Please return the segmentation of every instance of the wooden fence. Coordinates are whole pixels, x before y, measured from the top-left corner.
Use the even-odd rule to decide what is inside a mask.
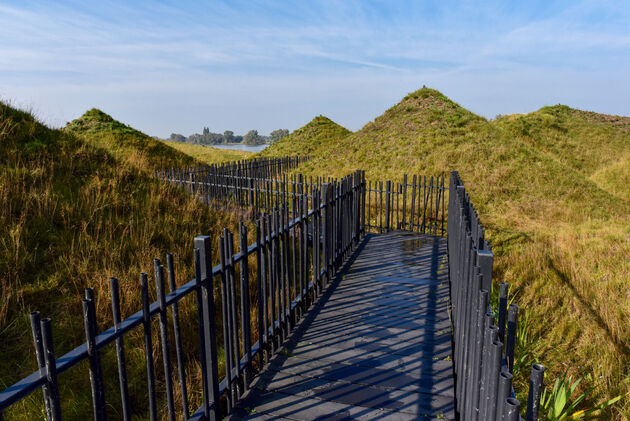
[[[220,174],[202,169],[192,171],[171,172],[163,171],[157,173],[159,178],[186,188],[193,194],[198,194],[202,200],[208,204],[219,208],[232,205],[251,209],[255,218],[262,212],[268,212],[287,202],[292,209],[296,208],[293,199],[305,196],[312,199],[312,191],[320,190],[325,183],[337,183],[338,179],[278,173],[273,178],[261,177],[250,177],[240,173]],[[365,227],[368,231],[381,233],[399,229],[442,236],[446,235],[446,220],[445,205],[448,189],[445,185],[445,177],[414,176],[410,179],[406,174],[401,183],[390,181],[365,181],[366,187]]]
[[[444,235],[444,199],[449,191],[447,230],[452,312],[456,406],[461,420],[518,420],[520,404],[515,398],[511,383],[513,367],[518,307],[507,304],[507,283],[500,286],[498,313],[496,317],[489,306],[493,258],[483,227],[457,173],[451,173],[449,188],[444,188],[444,178],[405,180],[401,183],[366,183],[363,171],[357,171],[339,180],[292,178],[277,172],[274,188],[264,192],[227,185],[247,204],[258,210],[255,243],[247,245],[247,228],[241,223],[235,252],[234,234],[225,228],[218,249],[220,264],[212,268],[211,237],[201,235],[194,240],[194,279],[176,289],[173,255],[167,254],[165,268],[159,259],[153,260],[157,302],[149,302],[149,276],[140,274],[141,310],[123,320],[120,312],[118,280],[110,280],[113,326],[98,334],[93,289],[86,289],[83,310],[86,342],[59,358],[55,354],[51,320],[35,312],[30,315],[38,370],[0,393],[0,416],[15,403],[42,389],[47,420],[60,420],[62,416],[58,376],[88,360],[94,418],[100,421],[113,416],[128,420],[147,416],[131,406],[125,347],[126,336],[137,329],[143,331],[149,420],[182,418],[189,420],[216,420],[229,413],[234,404],[248,389],[256,371],[274,355],[312,302],[317,299],[369,228],[381,232],[395,228]],[[191,408],[179,315],[188,296],[196,298],[192,304],[196,316],[198,347],[195,351],[200,367],[202,403],[198,409]],[[115,346],[119,381],[120,409],[113,409],[105,393],[101,355],[107,346]],[[536,364],[532,369],[526,420],[537,420],[544,367]],[[208,187],[193,180],[186,185],[197,194]],[[158,346],[162,356],[162,367],[156,367],[153,355]],[[256,260],[256,276],[250,280],[249,257]],[[156,321],[159,326],[158,345],[152,342]],[[175,399],[176,379],[179,384],[180,404]],[[219,378],[219,361],[226,377]],[[226,180],[244,178],[232,173]],[[183,184],[185,180],[171,179]]]
[[[519,411],[520,403],[516,398],[512,386],[517,326],[518,307],[514,304],[508,305],[508,283],[500,284],[498,314],[494,313],[489,303],[492,286],[493,255],[490,244],[485,240],[485,230],[457,172],[452,172],[450,179],[450,190],[448,232],[449,275],[451,286],[452,314],[457,411],[462,421],[475,420],[517,421],[521,419]],[[535,363],[531,370],[529,394],[525,421],[537,421],[543,382],[544,366]]]
[[[227,162],[204,166],[180,168],[174,168],[159,170],[155,172],[156,177],[163,179],[171,179],[186,180],[190,181],[194,178],[202,178],[208,180],[212,180],[214,184],[221,184],[222,177],[251,178],[262,179],[275,178],[309,160],[309,157],[293,156],[295,157],[267,158],[256,158],[244,160]]]
[[[234,248],[234,234],[225,228],[219,243],[220,265],[211,267],[211,237],[201,235],[194,240],[195,279],[176,289],[172,254],[167,255],[167,267],[158,259],[154,259],[154,274],[158,301],[149,302],[149,276],[143,272],[140,276],[142,309],[121,321],[118,280],[111,278],[111,295],[114,325],[98,335],[93,289],[86,289],[83,304],[86,342],[59,358],[55,355],[51,320],[35,312],[30,315],[37,359],[40,369],[0,393],[0,421],[5,410],[37,390],[42,389],[47,420],[62,419],[58,375],[88,360],[94,418],[99,421],[115,415],[128,421],[138,414],[130,404],[124,337],[136,328],[144,331],[149,419],[154,420],[165,416],[172,420],[181,415],[188,420],[215,420],[228,413],[237,399],[248,389],[256,366],[261,367],[279,348],[293,327],[337,271],[364,234],[364,221],[360,210],[364,208],[364,185],[359,171],[312,192],[310,203],[306,194],[300,197],[290,213],[286,203],[256,220],[256,242],[248,246],[246,227],[241,223],[238,235],[238,253]],[[198,359],[201,370],[203,403],[197,410],[191,411],[183,362],[182,335],[179,317],[183,298],[195,295],[199,342]],[[121,409],[114,412],[106,397],[101,358],[104,348],[115,343],[118,366]],[[163,368],[154,366],[152,333],[154,318],[158,318]],[[176,408],[174,396],[174,378],[171,350],[174,345],[177,358],[177,373],[181,390],[181,406]],[[219,325],[222,330],[226,377],[219,379]],[[250,255],[256,255],[257,274],[250,283],[248,264]],[[158,375],[164,382],[164,396],[156,393]],[[220,306],[220,321],[214,317],[218,302]],[[158,414],[158,407],[165,407],[166,413]],[[213,296],[220,289],[221,298]],[[173,318],[169,323],[168,308]],[[166,292],[167,281],[171,292]]]

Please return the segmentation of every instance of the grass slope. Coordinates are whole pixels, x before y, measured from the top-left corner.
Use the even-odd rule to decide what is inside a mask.
[[[604,117],[561,107],[546,108],[532,115],[505,117],[494,123],[467,111],[434,89],[422,89],[409,95],[356,133],[319,143],[308,153],[314,158],[297,170],[315,175],[343,175],[359,167],[365,169],[368,179],[401,179],[403,174],[443,174],[455,168],[459,171],[480,212],[496,254],[495,282],[510,282],[518,301],[531,320],[530,345],[520,352],[549,366],[549,380],[569,367],[574,374],[591,376],[583,385],[595,387],[594,402],[630,391],[630,287],[630,203],[623,199],[627,184],[617,182],[616,174],[627,174],[627,125],[623,123],[610,124]],[[627,399],[606,415],[612,419],[630,419],[630,408]],[[526,373],[523,369],[516,381],[525,387]],[[521,126],[527,126],[527,133],[522,133]],[[268,153],[278,153],[269,147]]]
[[[213,147],[186,143],[168,141],[164,140],[163,142],[168,146],[194,158],[204,164],[210,165],[226,161],[234,161],[246,159],[255,155],[252,152],[226,149],[217,148]]]
[[[84,287],[95,287],[100,330],[111,325],[109,276],[119,276],[123,318],[141,308],[138,276],[142,270],[152,275],[152,257],[163,257],[168,250],[174,253],[178,271],[178,286],[193,278],[192,251],[193,236],[207,233],[217,239],[224,225],[235,229],[240,215],[215,212],[184,191],[153,179],[151,170],[161,165],[181,165],[195,162],[192,158],[92,110],[64,130],[52,130],[39,123],[30,115],[0,103],[0,263],[1,282],[0,319],[0,355],[0,387],[6,387],[36,369],[28,317],[29,311],[38,310],[53,320],[56,354],[60,356],[84,341],[81,302]],[[92,417],[86,364],[60,376],[61,393],[66,419],[87,419]],[[135,332],[126,339],[132,407],[141,418],[146,416],[144,357],[140,332]],[[41,393],[37,392],[4,415],[6,419],[42,419]],[[115,356],[110,346],[103,356],[108,387],[107,397],[113,408],[119,408]],[[189,307],[180,307],[186,337],[193,342],[184,345],[191,352],[196,351],[194,322],[197,316]],[[197,370],[191,361],[189,388],[198,385]],[[121,414],[112,411],[110,418],[120,418]]]
[[[625,200],[630,199],[630,191],[627,187],[630,183],[630,118],[576,110],[562,104],[550,107],[543,107],[538,111],[523,115],[504,116],[496,120],[495,124],[523,142],[531,145],[542,152],[554,157],[563,164],[579,172],[602,188]]]
[[[309,155],[323,148],[331,142],[344,138],[350,134],[351,132],[324,116],[317,116],[310,122],[301,128],[296,130],[289,135],[271,145],[258,154],[267,157],[272,156]]]
[[[65,131],[84,138],[90,142],[107,150],[117,158],[132,162],[137,166],[152,170],[167,168],[188,166],[200,163],[192,157],[167,145],[163,142],[115,120],[107,114],[97,109],[91,109],[82,116],[68,123],[64,129]]]

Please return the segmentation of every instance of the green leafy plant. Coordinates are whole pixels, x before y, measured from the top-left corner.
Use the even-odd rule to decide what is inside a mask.
[[[541,399],[542,420],[553,421],[571,419],[592,419],[599,414],[601,410],[612,405],[621,399],[624,395],[620,395],[591,408],[577,409],[584,400],[589,396],[593,389],[591,388],[573,398],[574,392],[585,377],[581,377],[574,381],[572,376],[567,376],[566,370],[562,375],[556,378],[552,391],[544,390]]]
[[[536,355],[540,349],[540,342],[531,339],[531,325],[529,313],[521,312],[517,325],[516,334],[516,348],[514,366],[514,371],[521,373],[523,373],[523,378],[527,376],[531,366],[536,359]]]

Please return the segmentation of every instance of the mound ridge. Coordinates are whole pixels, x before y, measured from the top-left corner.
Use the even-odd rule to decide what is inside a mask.
[[[196,159],[162,142],[116,120],[99,109],[93,108],[85,113],[80,117],[68,123],[63,130],[97,143],[114,155],[133,164],[138,168],[149,171],[166,168],[182,167],[200,164]]]
[[[349,135],[351,132],[335,122],[324,116],[321,115],[316,117],[304,126],[294,131],[289,135],[283,138],[271,145],[259,154],[263,156],[309,155],[314,152],[326,147],[327,144],[337,141]]]
[[[623,200],[630,200],[630,191],[627,187],[630,180],[630,118],[577,110],[564,105],[544,107],[537,111],[527,114],[501,117],[492,123],[509,135],[515,137],[581,174],[604,190]]]
[[[404,99],[358,131],[345,136],[316,144],[311,153],[313,159],[305,164],[304,169],[324,176],[329,174],[340,176],[354,169],[357,165],[366,170],[367,178],[379,178],[386,177],[400,180],[403,174],[446,174],[455,168],[462,174],[472,192],[483,196],[476,203],[489,203],[498,191],[509,197],[503,204],[512,208],[528,204],[533,194],[553,206],[558,205],[557,200],[582,201],[585,194],[601,203],[612,204],[614,198],[609,193],[598,188],[595,183],[581,176],[577,170],[564,166],[556,158],[542,154],[532,145],[508,133],[499,124],[494,124],[462,107],[434,89],[424,88],[407,95]],[[527,182],[537,185],[538,189],[531,191],[526,186]],[[527,168],[538,168],[535,172],[527,174]],[[539,213],[547,210],[538,208],[531,211]]]

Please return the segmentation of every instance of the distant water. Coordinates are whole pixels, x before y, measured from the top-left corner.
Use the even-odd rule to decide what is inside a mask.
[[[207,145],[214,148],[227,149],[244,151],[256,153],[261,151],[265,149],[265,148],[269,146],[268,144],[258,145],[231,144],[219,144],[215,145]]]

